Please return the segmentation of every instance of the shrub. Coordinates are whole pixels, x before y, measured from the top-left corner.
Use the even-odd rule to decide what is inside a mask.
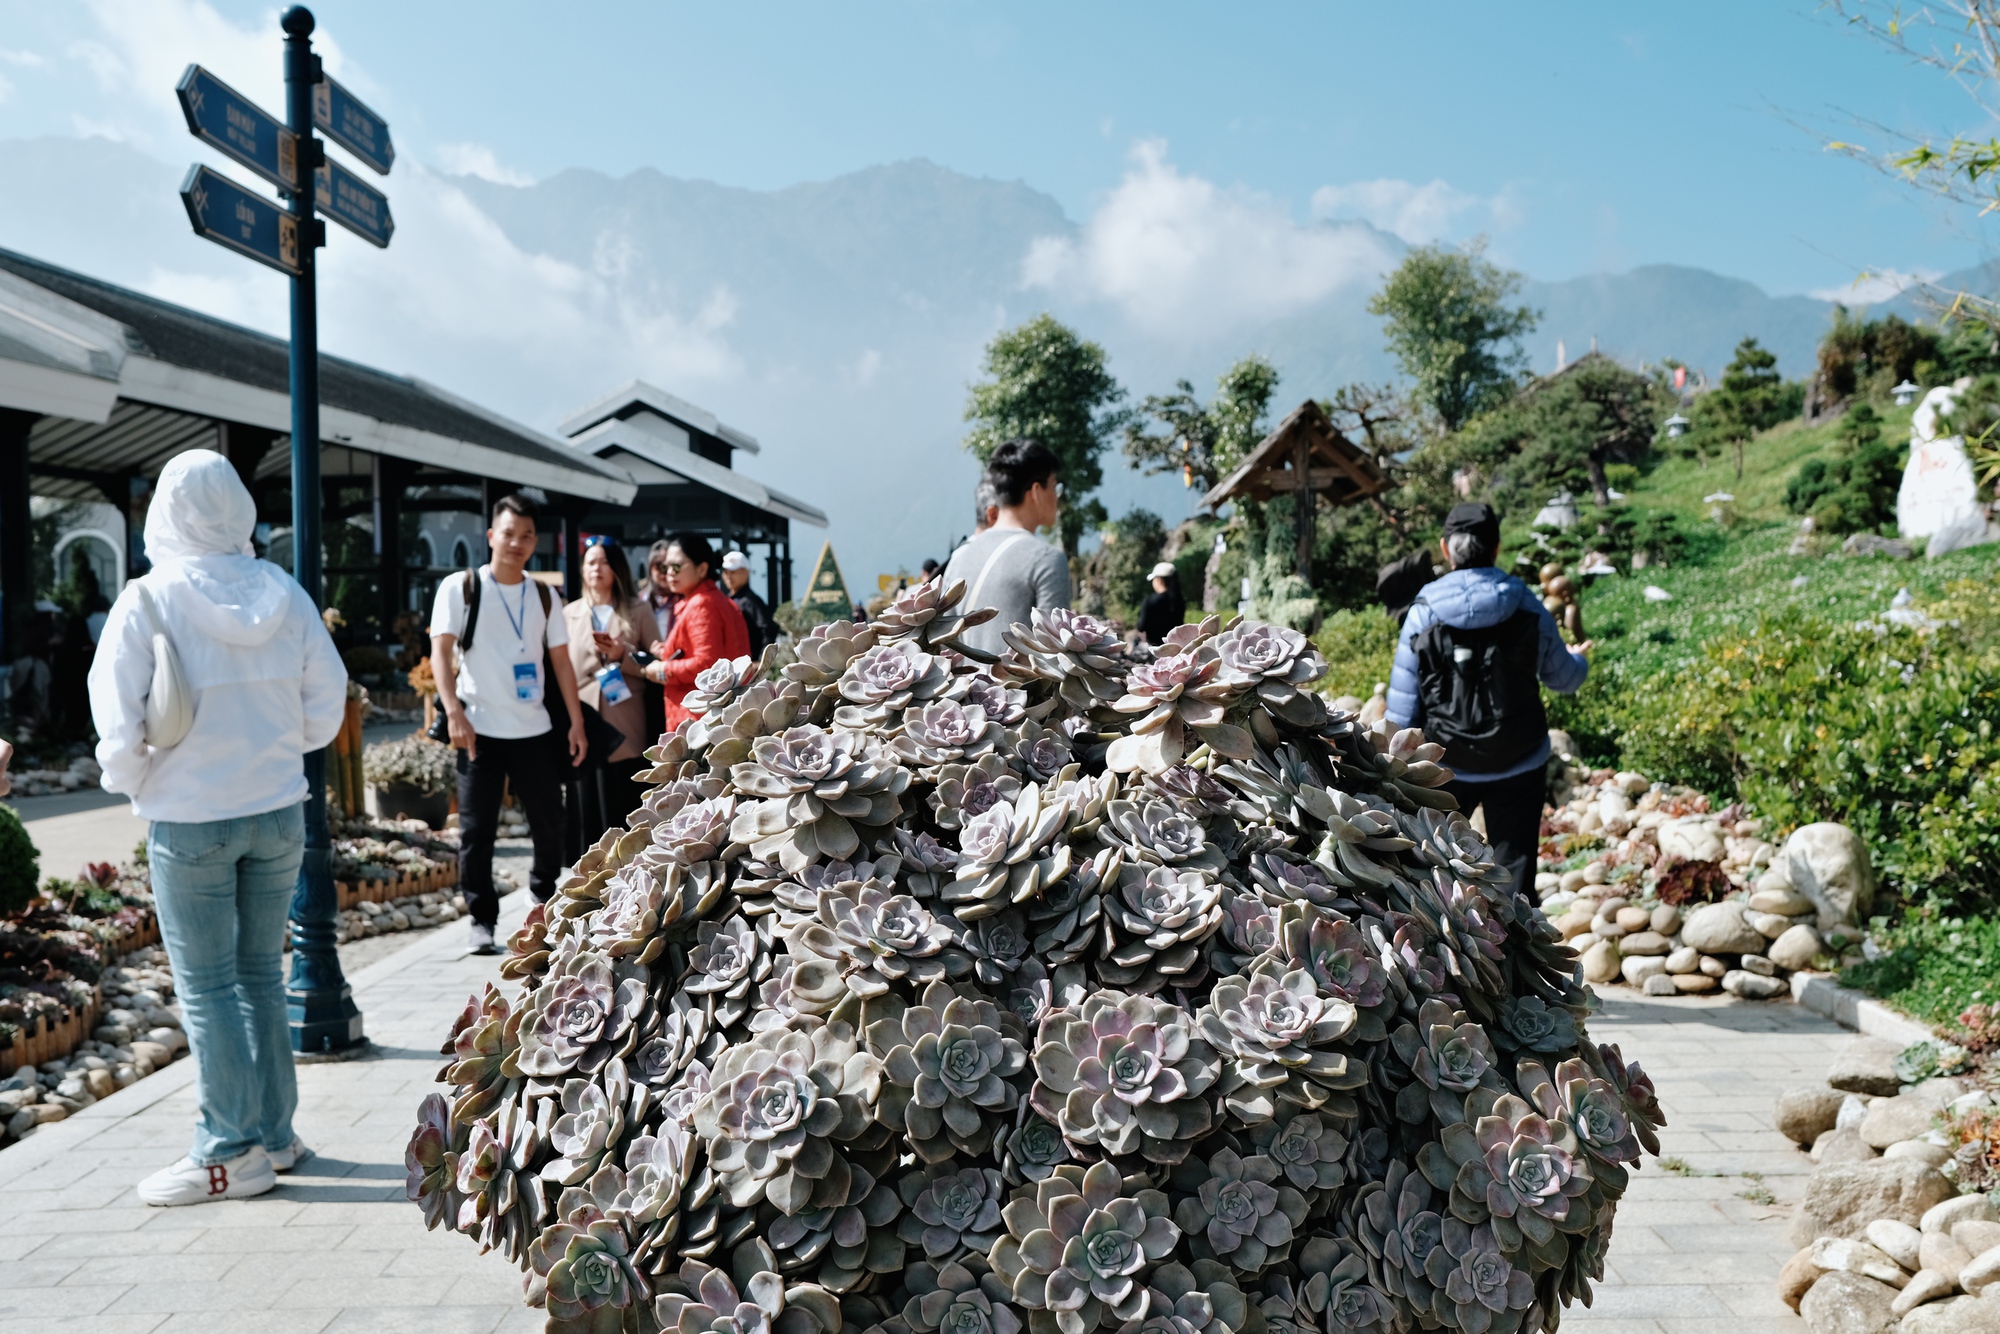
[[[1848,824],[1869,843],[1881,874],[1906,901],[1948,911],[1993,911],[2000,903],[2000,654],[1984,629],[2000,611],[2000,585],[1965,583],[1932,610],[1940,621],[1927,627],[1869,623],[1841,626],[1794,612],[1765,617],[1751,629],[1710,640],[1693,661],[1618,703],[1621,761],[1646,773],[1742,799],[1781,829],[1825,819]]]
[[[1839,426],[1839,444],[1830,458],[1808,458],[1786,486],[1785,505],[1792,514],[1811,515],[1818,530],[1833,534],[1875,530],[1894,520],[1903,467],[1902,448],[1883,441],[1880,414],[1868,402],[1859,402],[1846,415]]]
[[[36,894],[39,877],[39,854],[18,816],[10,807],[0,805],[0,913],[12,913],[24,908]]]
[[[1328,662],[1328,673],[1323,683],[1326,693],[1333,696],[1352,694],[1367,699],[1377,683],[1386,683],[1390,677],[1397,637],[1397,624],[1380,610],[1336,611],[1325,618],[1312,641]]]

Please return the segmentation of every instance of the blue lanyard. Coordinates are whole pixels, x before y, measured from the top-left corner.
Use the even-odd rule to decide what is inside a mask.
[[[520,611],[519,616],[505,606],[504,587],[494,581],[500,604],[507,615],[521,645],[525,652],[525,625],[526,589],[528,580],[524,577],[521,583]]]

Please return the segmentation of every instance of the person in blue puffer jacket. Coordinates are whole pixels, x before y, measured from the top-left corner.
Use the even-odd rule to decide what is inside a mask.
[[[1440,545],[1452,571],[1424,587],[1401,626],[1385,714],[1392,725],[1422,727],[1428,739],[1445,746],[1445,762],[1457,775],[1447,787],[1467,815],[1483,805],[1488,840],[1500,865],[1512,872],[1517,894],[1531,888],[1545,789],[1544,768],[1551,752],[1539,685],[1568,695],[1587,679],[1589,642],[1566,646],[1554,619],[1528,585],[1496,568],[1500,537],[1498,517],[1487,504],[1462,504],[1450,510]]]

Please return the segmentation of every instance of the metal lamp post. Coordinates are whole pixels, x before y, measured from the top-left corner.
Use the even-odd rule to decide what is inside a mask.
[[[316,311],[316,248],[324,242],[324,224],[314,216],[314,176],[325,150],[313,133],[314,96],[321,64],[310,48],[315,19],[308,9],[296,5],[283,13],[287,126],[296,137],[296,182],[290,193],[289,210],[299,230],[299,270],[291,281],[291,348],[290,365],[292,505],[294,576],[317,606],[322,600],[322,569],[319,386]],[[295,1051],[324,1053],[364,1042],[362,1018],[341,969],[336,944],[336,892],[332,877],[325,780],[326,752],[322,749],[304,757],[307,783],[304,859],[290,914],[293,924],[292,970],[287,988]]]

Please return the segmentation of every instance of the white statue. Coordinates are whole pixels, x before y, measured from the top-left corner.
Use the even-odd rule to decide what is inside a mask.
[[[1928,390],[1913,415],[1909,458],[1898,494],[1897,517],[1899,531],[1905,538],[1930,538],[1927,555],[1934,557],[1962,548],[2000,539],[2000,527],[1995,527],[1979,499],[1977,484],[1960,435],[1939,435],[1941,427],[1946,426],[1958,397],[1971,383],[1969,378]]]

